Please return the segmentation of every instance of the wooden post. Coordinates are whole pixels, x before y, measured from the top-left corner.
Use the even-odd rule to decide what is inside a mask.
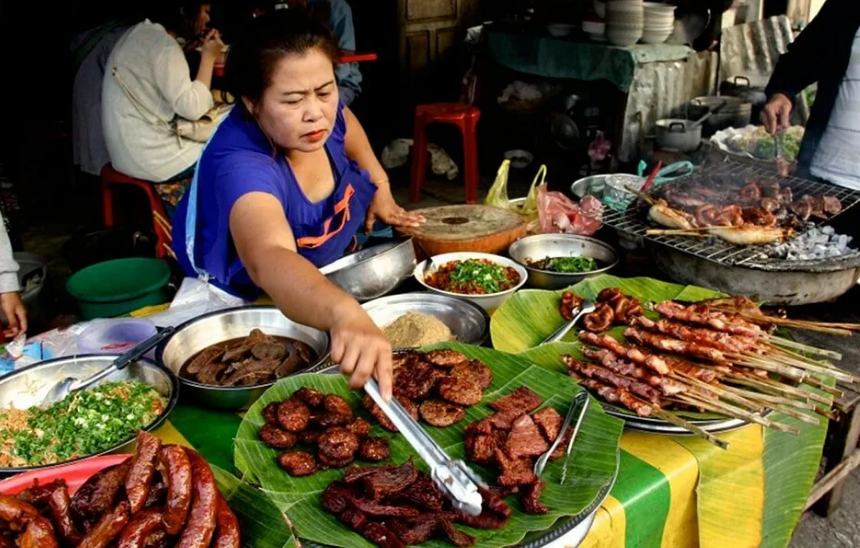
[[[855,399],[839,420],[830,423],[828,435],[830,447],[826,446],[824,455],[827,460],[825,468],[825,474],[831,473],[854,454],[860,440],[860,416]],[[833,477],[833,488],[820,496],[820,500],[811,508],[818,514],[825,517],[838,508],[841,503],[845,479],[850,471],[857,466],[858,461],[854,459],[847,462],[853,466],[844,465],[840,469],[841,474],[837,473]],[[819,485],[824,482],[819,482],[813,488],[813,494],[817,493]]]

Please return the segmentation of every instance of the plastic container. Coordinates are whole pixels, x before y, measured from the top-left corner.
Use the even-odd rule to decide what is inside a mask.
[[[77,336],[77,344],[78,352],[82,354],[122,354],[137,344],[156,334],[157,330],[154,324],[146,320],[140,319],[118,319],[112,320],[95,321]]]
[[[66,288],[69,293],[78,303],[81,317],[86,320],[119,316],[143,307],[161,304],[168,301],[166,289],[171,273],[167,264],[157,259],[139,258],[129,258],[109,261],[93,265],[76,273],[67,281]]]

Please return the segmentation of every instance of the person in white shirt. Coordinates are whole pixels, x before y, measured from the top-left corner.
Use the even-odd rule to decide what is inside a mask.
[[[149,18],[128,30],[114,47],[106,65],[102,93],[102,117],[105,140],[113,167],[124,174],[156,183],[169,181],[187,173],[197,160],[204,144],[176,137],[169,126],[176,116],[190,120],[198,120],[214,106],[210,89],[214,64],[224,48],[217,30],[208,30],[210,3],[161,0]],[[201,59],[196,78],[192,81],[188,64],[179,41],[192,42],[203,35]]]

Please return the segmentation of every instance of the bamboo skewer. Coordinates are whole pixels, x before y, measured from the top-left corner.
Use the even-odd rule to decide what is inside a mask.
[[[854,323],[826,322],[821,322],[806,320],[794,320],[772,316],[759,312],[751,312],[748,310],[740,310],[729,307],[725,307],[718,305],[713,305],[713,309],[740,316],[758,323],[762,323],[787,327],[794,327],[807,330],[841,335],[850,336],[852,331],[860,331],[860,324]]]
[[[730,444],[727,442],[718,438],[714,435],[672,413],[653,406],[652,414],[657,417],[663,419],[672,424],[685,428],[693,434],[703,439],[724,450],[728,450]]]
[[[773,390],[791,394],[802,398],[806,401],[812,401],[827,406],[832,405],[832,400],[818,394],[787,385],[770,379],[758,378],[753,378],[749,376],[742,376],[739,382],[748,384],[757,387],[766,387]]]
[[[855,376],[837,369],[812,364],[786,357],[777,358],[769,355],[768,359],[750,354],[741,354],[725,353],[726,357],[730,359],[748,361],[755,363],[754,367],[768,370],[762,365],[766,364],[770,366],[786,366],[802,372],[812,372],[831,377],[846,382],[854,382]]]
[[[718,385],[705,383],[695,378],[680,372],[674,372],[673,377],[676,379],[680,379],[694,387],[704,390],[711,391],[719,396],[731,401],[735,404],[745,407],[752,412],[757,413],[763,412],[766,408],[746,398],[731,392]]]
[[[802,402],[797,400],[760,392],[753,392],[739,388],[734,386],[724,385],[723,388],[731,392],[733,392],[753,400],[757,400],[762,402],[767,405],[784,405],[799,409],[814,411],[815,405],[809,402]]]
[[[763,338],[772,345],[779,347],[796,349],[806,353],[819,355],[831,358],[835,360],[841,360],[843,356],[839,353],[807,345],[785,338],[773,335],[768,335]]]

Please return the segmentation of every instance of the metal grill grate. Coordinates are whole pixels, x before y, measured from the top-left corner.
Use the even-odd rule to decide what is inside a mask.
[[[764,262],[773,262],[773,259],[762,259],[762,246],[742,246],[730,244],[715,237],[701,238],[678,236],[660,236],[646,235],[646,231],[651,227],[646,224],[639,211],[634,208],[628,208],[622,212],[610,210],[604,214],[604,223],[609,226],[630,236],[640,237],[713,262],[729,266],[740,265],[750,266]],[[691,175],[692,180],[702,184],[719,185],[730,181],[743,182],[759,179],[773,179],[775,175],[774,168],[766,169],[730,160],[716,164],[703,166],[704,172]],[[778,178],[781,186],[791,188],[794,196],[799,197],[805,194],[816,195],[823,194],[839,198],[843,207],[842,212],[833,218],[843,215],[846,211],[860,202],[860,192],[838,186],[792,177]]]

